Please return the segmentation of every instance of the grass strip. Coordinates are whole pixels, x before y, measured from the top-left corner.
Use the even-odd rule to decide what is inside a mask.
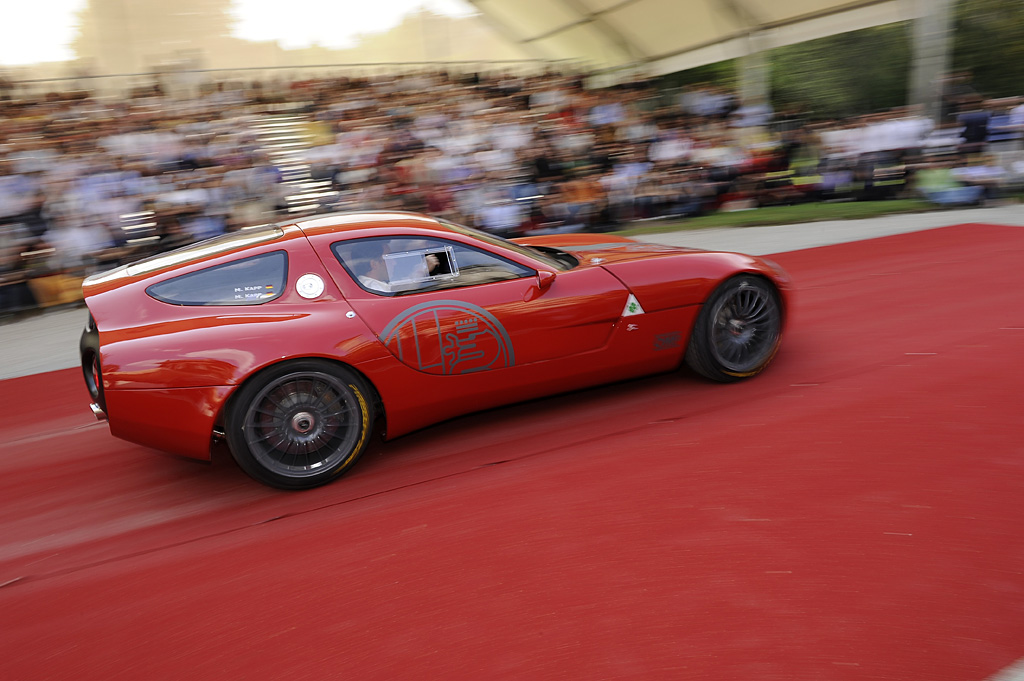
[[[671,219],[630,223],[627,227],[614,233],[625,235],[653,234],[676,231],[725,227],[740,227],[790,224],[822,221],[872,218],[891,214],[929,212],[942,208],[921,199],[894,199],[883,201],[841,202],[831,203],[820,202],[768,207],[732,212],[720,212],[688,219]]]

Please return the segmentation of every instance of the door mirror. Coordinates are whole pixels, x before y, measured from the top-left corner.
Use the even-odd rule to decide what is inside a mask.
[[[537,274],[537,278],[538,288],[543,291],[549,288],[553,283],[556,277],[556,273],[552,271],[540,270]]]

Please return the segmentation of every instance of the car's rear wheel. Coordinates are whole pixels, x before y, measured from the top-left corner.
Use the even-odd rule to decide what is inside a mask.
[[[373,425],[368,386],[355,372],[332,363],[320,360],[290,361],[268,369],[243,386],[229,405],[226,421],[226,437],[233,456],[243,470],[258,481],[283,489],[306,489],[329,482],[353,466],[368,444]]]
[[[686,354],[686,362],[696,372],[710,379],[725,382],[739,380],[759,373],[767,366],[777,351],[781,339],[782,313],[779,295],[773,284],[764,278],[750,275],[740,275],[727,280],[716,289],[703,306],[694,327]]]

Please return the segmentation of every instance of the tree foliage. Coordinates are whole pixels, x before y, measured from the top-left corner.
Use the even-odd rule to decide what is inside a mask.
[[[775,49],[770,52],[772,97],[777,109],[795,109],[808,111],[819,117],[843,117],[899,106],[906,103],[910,57],[909,23],[900,23],[846,33]]]
[[[772,50],[767,54],[771,72],[771,97],[776,110],[797,109],[820,118],[835,118],[874,112],[906,104],[912,63],[913,41],[911,21],[835,35]],[[950,45],[952,70],[972,73],[972,87],[985,97],[1024,96],[1024,0],[959,0],[954,8],[954,34]],[[732,60],[671,75],[669,82],[676,85],[708,81],[729,86],[735,79],[736,61]]]
[[[666,75],[661,81],[663,86],[672,88],[686,86],[698,85],[704,83],[714,83],[721,86],[731,87],[735,85],[737,78],[738,60],[729,60],[705,65]]]
[[[988,98],[1024,95],[1024,3],[1020,0],[961,0],[956,7],[953,64],[955,70],[969,72],[973,77],[973,88]]]

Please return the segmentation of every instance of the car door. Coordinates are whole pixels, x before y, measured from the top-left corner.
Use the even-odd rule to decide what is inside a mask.
[[[335,241],[331,247],[333,257],[324,259],[352,307],[394,356],[410,367],[428,374],[457,375],[560,359],[604,349],[628,299],[627,289],[613,276],[599,267],[583,267],[554,273],[538,262],[534,267],[495,251],[451,239],[411,237],[378,237]]]

